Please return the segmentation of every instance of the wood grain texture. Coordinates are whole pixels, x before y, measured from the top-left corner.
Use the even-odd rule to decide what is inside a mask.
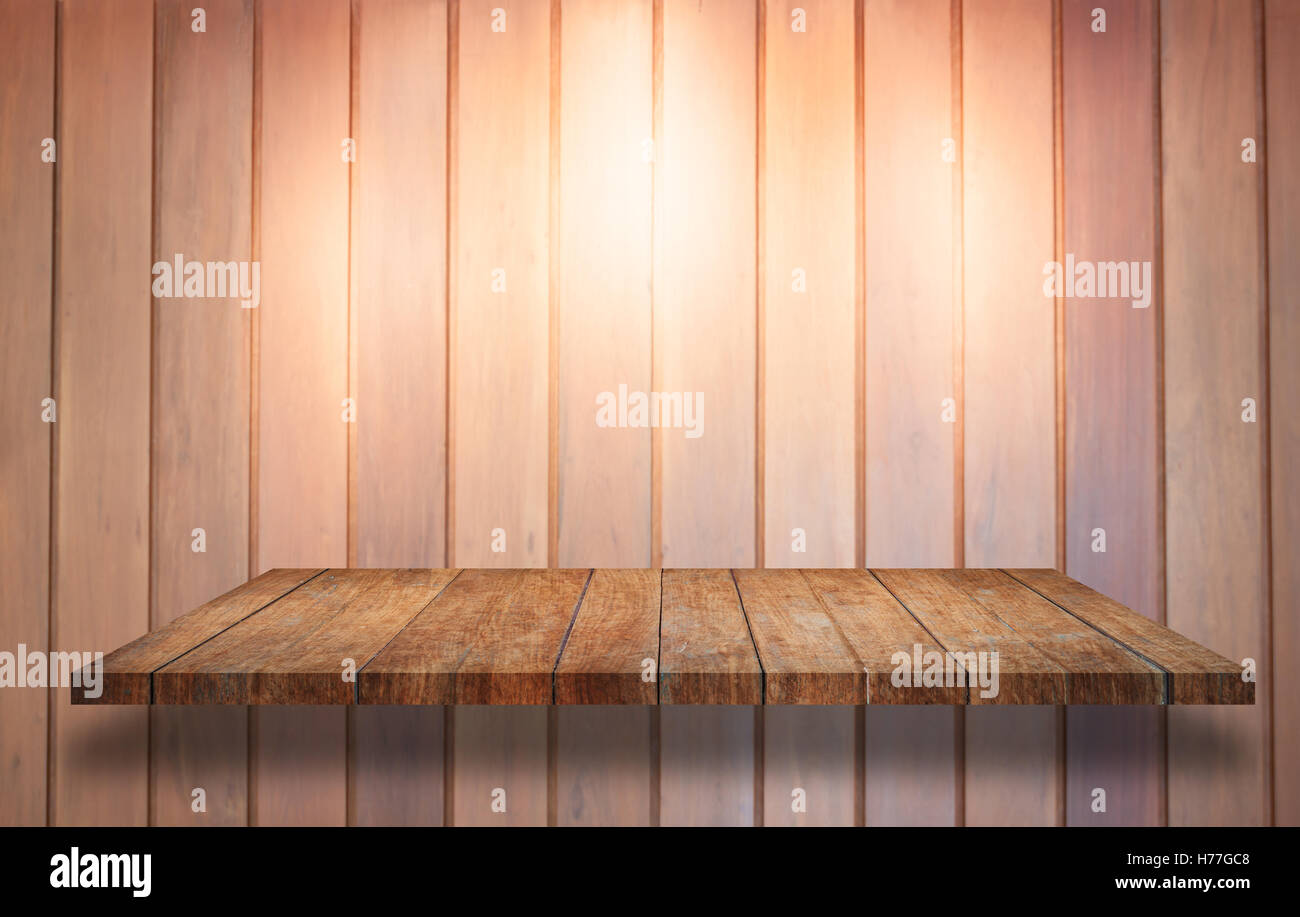
[[[761,704],[763,700],[763,674],[732,574],[725,570],[668,570],[663,571],[662,615],[660,624],[659,703],[667,704]]]
[[[755,751],[754,733],[755,713],[750,706],[694,705],[673,705],[661,708],[660,767],[660,824],[664,826],[749,826],[754,823]]]
[[[446,8],[443,0],[363,0],[358,5],[360,44],[358,158],[354,170],[360,213],[356,240],[358,280],[358,377],[353,394],[358,398],[356,492],[356,566],[431,566],[445,563],[446,335]]]
[[[262,611],[227,630],[153,674],[153,692],[157,703],[272,704],[346,704],[358,702],[356,675],[457,576],[457,570],[362,570],[329,570]]]
[[[262,266],[262,302],[258,314],[257,499],[257,569],[308,563],[341,567],[347,564],[348,430],[344,413],[348,365],[349,177],[342,144],[350,134],[350,7],[346,0],[278,0],[260,5],[259,243]],[[281,707],[256,710],[252,749],[255,804],[252,819],[259,824],[340,824],[346,819],[346,728],[343,710]]]
[[[766,704],[866,704],[868,699],[868,675],[831,610],[824,606],[802,570],[735,570],[737,587],[764,674]]]
[[[150,702],[151,682],[149,675],[296,589],[324,571],[317,569],[276,569],[265,573],[217,598],[211,600],[167,624],[140,637],[106,655],[103,664],[103,694],[98,698],[87,697],[84,691],[75,691],[74,702],[80,704],[98,703],[145,704]]]
[[[444,707],[402,707],[368,706],[353,708],[349,765],[349,824],[360,826],[438,826],[444,824]]]
[[[434,703],[485,704],[551,704],[553,696],[553,676],[564,640],[578,610],[591,571],[583,570],[526,570],[498,572],[466,569],[432,605],[419,614],[359,673],[358,687],[362,704]]]
[[[1165,697],[1165,672],[997,570],[880,570],[875,573],[951,654],[965,654],[957,661],[970,673],[967,657],[973,652],[998,652],[998,694],[988,698],[983,684],[969,687],[970,704],[1161,703]]]
[[[360,408],[356,428],[354,562],[361,566],[442,566],[447,560],[447,18],[446,0],[364,0],[355,6],[356,105],[359,158],[352,175],[357,236],[352,240],[355,329],[352,351],[357,361],[357,376],[352,382]],[[349,824],[435,825],[443,821],[443,716],[440,710],[365,707],[350,712]]]
[[[1161,314],[1158,292],[1148,286],[1144,308],[1134,308],[1134,296],[1065,300],[1065,380],[1066,570],[1074,577],[1103,591],[1154,620],[1163,615],[1159,521],[1160,493],[1157,334]],[[1064,246],[1079,261],[1151,264],[1152,286],[1156,280],[1157,164],[1155,1],[1149,0],[1108,9],[1105,33],[1092,31],[1094,3],[1066,0],[1062,6],[1065,195]],[[1071,824],[1158,825],[1163,798],[1163,715],[1133,708],[1070,710],[1067,716],[1067,821]],[[1093,812],[1092,788],[1108,790],[1106,813]],[[1098,528],[1104,532],[1106,551],[1094,551]]]
[[[660,626],[660,570],[603,569],[594,571],[554,674],[554,702],[558,704],[656,704],[658,695],[656,681],[659,662]]]
[[[1260,165],[1242,162],[1243,138],[1260,136],[1256,116],[1257,66],[1252,3],[1196,1],[1161,5],[1161,103],[1163,154],[1165,440],[1168,625],[1236,660],[1262,658],[1266,650],[1266,563],[1264,549],[1264,436],[1268,410],[1261,367],[1263,306],[1260,270]],[[1252,710],[1169,712],[1169,822],[1174,825],[1267,823],[1267,666],[1261,666],[1260,705]],[[1259,422],[1242,422],[1246,397],[1260,405]]]
[[[49,650],[51,427],[42,420],[42,400],[52,396],[52,285],[54,164],[41,161],[41,142],[54,136],[55,4],[52,0],[29,0],[0,5],[0,84],[6,88],[0,115],[0,207],[7,216],[0,232],[0,266],[7,278],[0,300],[0,336],[5,342],[5,356],[0,369],[0,382],[6,395],[0,406],[0,426],[6,443],[0,451],[0,479],[6,483],[0,503],[0,582],[4,583],[5,599],[0,609],[0,646],[13,653],[21,644],[34,653]],[[7,791],[0,798],[0,826],[37,826],[46,824],[48,699],[42,690],[15,690],[1,692],[0,777]]]
[[[622,392],[652,392],[652,256],[654,140],[654,40],[652,0],[564,0],[560,9],[559,185],[558,189],[557,422],[556,564],[642,567],[652,563],[651,432],[648,426],[598,426],[596,412],[602,392],[619,398]],[[559,823],[639,825],[647,818],[651,774],[648,713],[638,709],[611,711],[577,707],[558,710],[553,763],[557,790],[556,815]],[[620,758],[619,748],[644,748],[639,758]],[[611,737],[608,745],[593,741],[604,731]]]
[[[1300,119],[1294,87],[1300,83],[1300,6],[1290,0],[1266,0],[1264,25],[1268,140],[1268,187],[1269,393],[1281,404],[1287,393],[1300,392],[1300,371],[1292,355],[1300,351],[1300,313],[1294,291],[1300,288],[1300,269],[1293,255],[1300,243]],[[1300,555],[1300,422],[1285,408],[1269,411],[1270,432],[1272,597],[1273,713],[1272,723],[1274,824],[1300,826],[1300,783],[1293,776],[1300,772],[1300,680],[1295,669],[1284,662],[1300,655],[1300,616],[1287,610],[1300,608],[1300,571],[1289,559]]]
[[[1169,673],[1169,704],[1202,704],[1220,702],[1251,704],[1256,702],[1255,684],[1243,680],[1240,665],[1125,607],[1116,601],[1054,570],[1008,570],[1008,574],[1089,625]]]
[[[854,159],[855,20],[853,0],[781,1],[766,4],[763,160],[764,331],[763,348],[764,563],[769,566],[848,566],[855,563],[855,314],[853,266],[855,259]],[[793,32],[795,8],[806,12],[806,32]],[[805,534],[801,544],[794,529]]]
[[[548,818],[547,712],[541,708],[517,706],[474,706],[454,708],[451,719],[454,738],[452,752],[453,793],[448,823],[460,826],[546,826]]]
[[[964,564],[977,566],[1013,563],[1054,564],[1056,556],[1056,502],[1055,305],[1043,291],[1043,265],[1054,260],[1053,3],[1049,0],[965,0],[962,13],[963,249],[964,322],[963,343]],[[970,722],[965,732],[966,823],[1056,823],[1060,799],[1050,780],[1043,782],[1050,792],[1004,795],[1009,783],[1002,776],[1022,766],[1047,774],[1058,767],[1056,727],[1049,711],[1014,711],[979,716],[980,722],[1005,721],[996,731],[984,731]],[[1024,733],[1025,739],[1008,743],[1006,736]]]
[[[530,567],[547,565],[548,497],[548,263],[551,241],[548,232],[548,192],[550,17],[546,3],[515,4],[508,10],[505,32],[492,31],[493,0],[465,0],[458,4],[457,61],[455,84],[452,315],[452,448],[454,495],[453,562],[478,566]],[[495,529],[502,529],[504,551],[493,547]],[[496,270],[502,287],[493,289]]]
[[[56,275],[56,391],[59,418],[55,427],[54,570],[51,647],[66,651],[105,651],[149,626],[150,282],[153,8],[150,2],[99,3],[74,1],[59,6],[58,181]],[[70,708],[66,691],[52,694],[50,823],[144,825],[147,815],[147,714],[140,710],[90,711]]]
[[[249,510],[250,334],[253,311],[241,307],[237,289],[224,298],[153,299],[151,626],[159,628],[212,596],[248,581]],[[210,20],[205,33],[192,32],[191,5],[171,0],[157,5],[155,23],[155,262],[171,263],[180,254],[187,262],[247,262],[252,256],[253,3],[249,0],[222,0],[204,7]],[[154,824],[245,824],[247,816],[247,713],[235,710],[187,711],[161,709],[151,712],[152,753],[151,807]],[[193,812],[193,787],[217,787],[205,812]]]
[[[955,561],[956,410],[961,394],[955,386],[956,271],[941,268],[953,264],[956,235],[953,170],[961,170],[953,100],[953,19],[951,1],[933,0],[918,3],[872,0],[863,4],[865,251],[865,556],[867,565],[948,567]],[[955,820],[956,716],[954,710],[913,712],[870,707],[865,711],[867,824],[950,824]],[[945,161],[943,144],[950,138],[954,145],[954,161]]]
[[[656,460],[661,482],[661,558],[665,567],[753,567],[755,552],[755,464],[756,274],[756,4],[749,0],[669,0],[663,3],[662,128],[655,150],[654,390],[703,394],[703,408],[697,436],[684,429],[662,429]]]

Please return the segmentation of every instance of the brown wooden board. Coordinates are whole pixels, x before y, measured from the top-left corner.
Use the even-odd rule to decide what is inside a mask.
[[[659,698],[662,704],[761,704],[763,700],[763,674],[732,574],[726,570],[665,570],[663,576],[663,603],[660,630]]]
[[[657,704],[656,676],[659,662],[660,588],[661,571],[642,569],[607,569],[594,572],[555,673],[554,688],[556,704]]]

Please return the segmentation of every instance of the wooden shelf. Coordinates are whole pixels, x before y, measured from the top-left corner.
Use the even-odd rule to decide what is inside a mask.
[[[1240,666],[1055,571],[975,569],[851,570],[549,570],[336,569],[271,571],[105,656],[101,696],[93,699],[75,687],[73,702],[105,704],[989,704],[1252,704],[1255,684],[1243,680]],[[894,677],[904,657],[931,671],[932,679]],[[997,694],[985,697],[991,685],[993,651],[997,653]],[[953,673],[934,684],[936,661]],[[357,673],[347,680],[345,659]]]

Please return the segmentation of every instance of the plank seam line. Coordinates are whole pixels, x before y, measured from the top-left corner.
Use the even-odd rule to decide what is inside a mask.
[[[660,668],[662,659],[662,634],[664,575],[665,571],[661,568],[659,586],[659,613],[657,633],[655,690],[656,704],[663,704],[661,685],[662,672]]]
[[[757,646],[748,614],[745,608],[743,597],[736,577],[734,567],[729,571],[750,639],[755,652],[755,655],[760,667],[760,700],[763,706],[767,701],[766,694],[767,683],[766,674],[766,669],[760,652]]]
[[[1162,705],[1170,705],[1172,694],[1171,687],[1172,673],[1167,669],[1137,650],[1088,621],[1075,614],[1071,610],[1036,588],[1013,575],[1009,570],[999,568],[999,571],[1015,582],[1023,586],[1046,600],[1069,615],[1155,668],[1163,674],[1163,696]]]
[[[553,707],[557,702],[556,680],[558,668],[588,590],[590,584],[594,576],[595,568],[589,568],[587,577],[580,595],[574,607],[573,612],[560,644],[552,670],[552,694],[551,703]]]
[[[839,624],[834,612],[825,604],[820,594],[808,578],[807,570],[799,569],[800,577],[826,615],[836,633],[857,663],[857,670],[853,673],[855,677],[864,673],[865,667],[864,661],[859,657],[850,641]],[[867,678],[867,704],[870,704],[870,679]]]
[[[267,602],[213,634],[182,652],[153,668],[149,672],[149,684],[150,704],[155,704],[155,688],[154,679],[156,674],[163,669],[197,650],[207,643],[220,636],[234,627],[260,613],[289,595],[295,592],[325,573],[330,568],[322,568],[310,577],[290,589]]]
[[[954,665],[962,669],[963,673],[969,675],[961,665],[955,653],[936,636],[887,584],[883,582],[874,569],[866,570],[889,594],[931,639],[948,654],[953,656]],[[970,678],[965,678],[966,705],[970,705]]]
[[[442,586],[434,596],[417,611],[411,617],[382,647],[375,651],[357,671],[357,677],[354,687],[354,703],[361,704],[360,693],[361,676],[365,673],[365,669],[385,650],[425,611],[458,579],[464,569],[456,569],[456,573]]]

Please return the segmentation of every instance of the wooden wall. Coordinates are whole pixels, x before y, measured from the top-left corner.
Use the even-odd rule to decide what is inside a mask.
[[[64,691],[0,690],[0,824],[1300,824],[1300,682],[1287,662],[1298,649],[1300,425],[1271,398],[1298,392],[1296,82],[1300,0],[282,0],[207,0],[203,32],[180,0],[0,0],[0,170],[3,360],[0,364],[0,649],[108,650],[273,566],[1054,566],[1231,657],[1256,660],[1260,702],[1248,709],[456,708],[71,709]],[[193,261],[257,260],[262,300],[151,298],[150,265],[180,252]],[[704,392],[704,434],[596,426],[595,396],[618,388]],[[1077,260],[1151,262],[1155,286],[1149,304],[1044,293],[1044,263]]]

